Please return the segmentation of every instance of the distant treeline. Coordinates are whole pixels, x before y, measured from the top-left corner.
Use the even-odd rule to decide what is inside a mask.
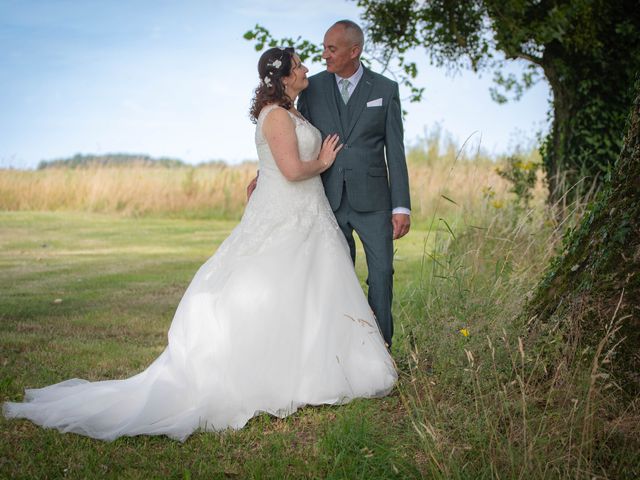
[[[51,168],[83,168],[101,166],[142,166],[172,168],[193,166],[179,159],[167,157],[154,158],[148,155],[136,154],[106,154],[102,155],[86,154],[77,154],[72,157],[52,160],[44,160],[39,162],[37,169],[40,170]],[[198,164],[201,165],[226,165],[224,161],[220,160],[214,160]]]

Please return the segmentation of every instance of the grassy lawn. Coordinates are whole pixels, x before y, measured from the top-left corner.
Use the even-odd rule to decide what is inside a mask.
[[[132,219],[91,214],[14,212],[0,214],[0,289],[1,399],[20,400],[25,388],[43,386],[74,377],[96,380],[127,377],[145,368],[166,346],[166,334],[176,307],[195,271],[213,252],[237,222],[209,220]],[[420,476],[412,451],[406,449],[415,436],[401,412],[397,393],[382,400],[360,400],[343,407],[309,407],[282,421],[262,414],[239,432],[194,434],[184,445],[164,437],[121,438],[111,444],[40,428],[28,422],[0,420],[0,477],[135,478],[167,477],[172,478],[276,478],[295,477],[358,478],[403,478]],[[402,305],[403,287],[413,275],[422,255],[424,232],[417,231],[398,245],[397,274],[397,305]],[[363,256],[361,251],[357,267],[363,279]]]
[[[394,316],[396,327],[393,353],[401,377],[396,389],[383,400],[358,400],[341,407],[308,407],[283,420],[261,414],[240,431],[194,434],[183,444],[164,437],[125,437],[109,443],[37,427],[27,421],[0,419],[0,478],[319,478],[340,479],[639,478],[640,442],[637,432],[638,404],[620,398],[603,370],[557,353],[565,341],[560,334],[547,345],[528,344],[526,322],[521,317],[522,307],[555,251],[558,239],[542,213],[525,218],[505,207],[478,202],[475,208],[436,221],[419,223],[405,239],[396,243]],[[96,380],[128,377],[146,368],[166,346],[166,335],[176,307],[195,272],[236,225],[233,221],[193,219],[137,218],[90,213],[1,212],[0,223],[0,400],[21,400],[25,388],[40,387],[74,377]],[[365,275],[362,250],[355,265],[361,280]]]

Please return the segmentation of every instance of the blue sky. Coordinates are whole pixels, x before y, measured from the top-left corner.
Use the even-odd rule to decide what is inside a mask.
[[[250,99],[257,82],[256,66],[259,55],[241,35],[258,22],[271,30],[276,37],[301,35],[320,44],[326,28],[339,18],[359,19],[356,2],[339,0],[237,0],[231,1],[195,0],[0,0],[0,167],[34,168],[40,160],[71,156],[77,153],[139,153],[180,158],[192,163],[221,158],[231,163],[255,158],[254,126],[247,117]],[[526,93],[521,101],[500,106],[490,99],[491,75],[466,72],[453,76],[428,64],[426,55],[420,49],[412,54],[421,71],[416,83],[427,88],[421,104],[403,103],[406,110],[405,139],[408,145],[438,124],[460,142],[475,131],[482,133],[482,145],[490,154],[508,151],[518,143],[528,143],[539,129],[545,129],[549,90],[543,81]],[[323,69],[323,65],[308,65],[312,74]],[[513,64],[509,69],[517,73],[524,65]]]

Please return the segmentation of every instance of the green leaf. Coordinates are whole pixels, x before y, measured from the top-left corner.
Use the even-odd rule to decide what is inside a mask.
[[[446,220],[442,218],[439,218],[445,225],[447,229],[454,239],[455,241],[456,237]]]
[[[459,206],[455,201],[443,194],[441,194],[441,197],[457,206]]]

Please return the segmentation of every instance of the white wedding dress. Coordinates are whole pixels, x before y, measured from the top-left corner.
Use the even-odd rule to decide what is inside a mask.
[[[238,226],[196,274],[180,302],[168,333],[168,347],[146,370],[128,379],[90,382],[76,378],[40,389],[26,390],[25,403],[4,403],[5,417],[26,418],[42,426],[110,441],[120,436],[164,434],[183,441],[196,430],[239,429],[261,411],[283,418],[305,405],[343,404],[357,397],[379,397],[388,394],[397,380],[396,370],[356,276],[347,245],[330,208],[319,176],[297,182],[288,182],[277,167],[260,127],[272,106],[266,106],[260,114],[255,135],[260,167],[259,181]],[[319,131],[292,113],[301,160],[316,159],[322,143]]]

